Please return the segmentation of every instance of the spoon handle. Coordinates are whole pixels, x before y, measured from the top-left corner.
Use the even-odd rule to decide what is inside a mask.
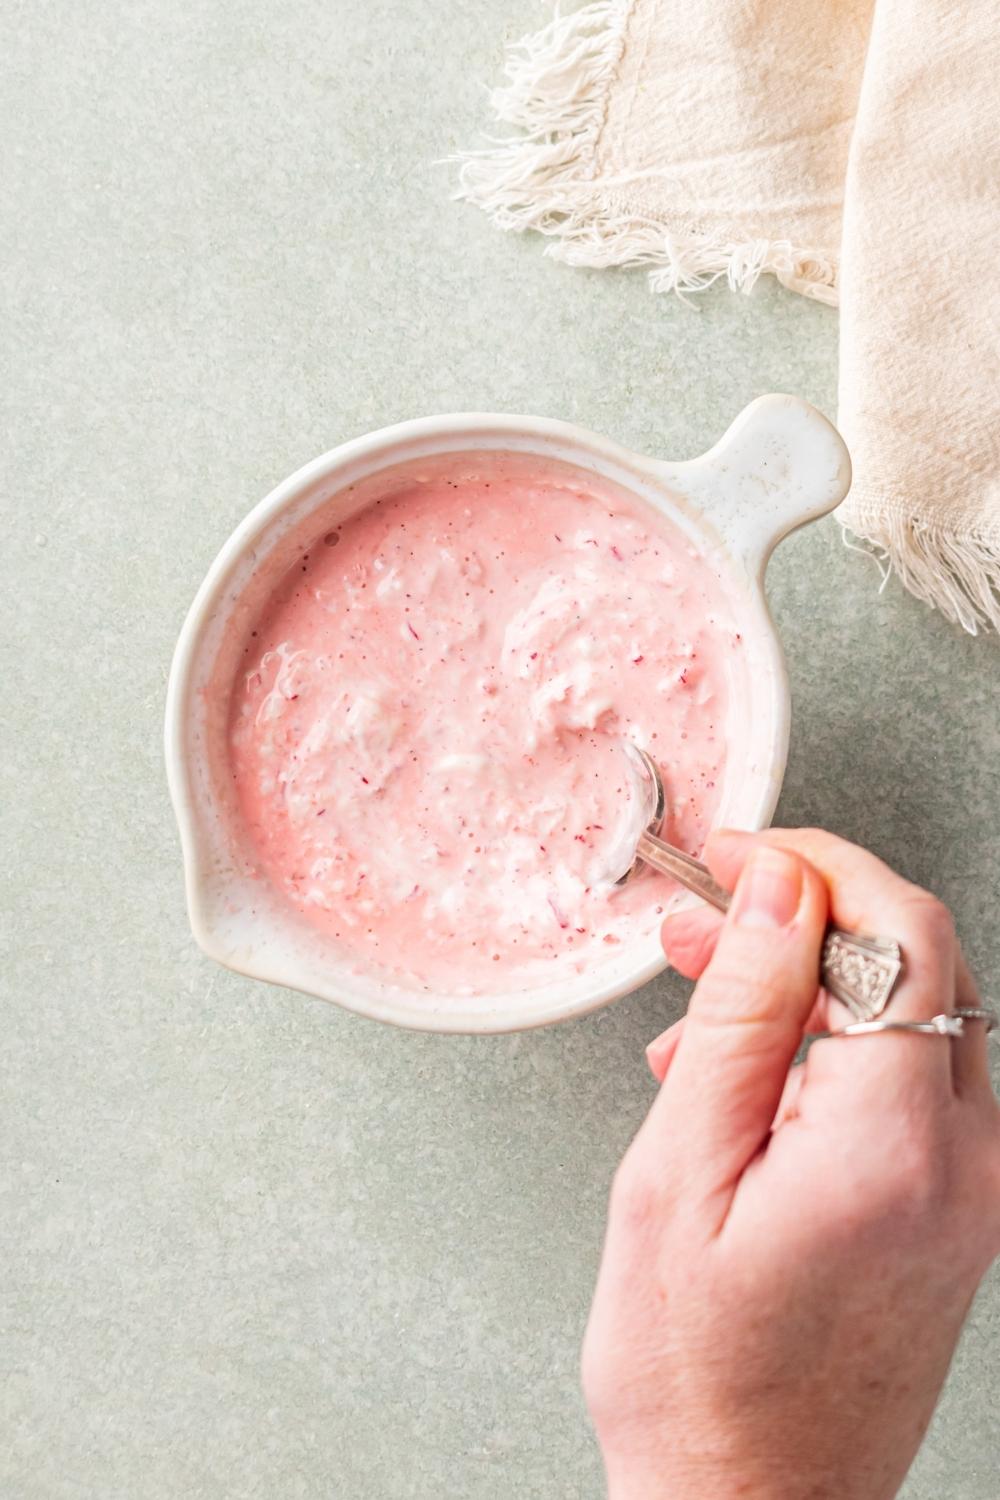
[[[639,858],[659,871],[671,877],[723,913],[727,911],[730,903],[730,895],[714,879],[705,865],[696,859],[645,830],[639,838],[636,852]]]
[[[884,1009],[902,966],[899,946],[892,940],[847,933],[831,925],[827,929],[821,955],[820,982],[827,992],[842,1002],[857,1020],[874,1020]],[[723,913],[728,910],[731,895],[720,887],[704,864],[649,832],[643,832],[638,841],[637,854],[643,861],[670,877]]]

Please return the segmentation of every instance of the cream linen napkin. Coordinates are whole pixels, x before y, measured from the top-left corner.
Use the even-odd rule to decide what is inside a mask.
[[[519,133],[462,157],[460,194],[483,207],[502,229],[534,229],[551,238],[547,253],[576,266],[646,265],[653,290],[689,294],[722,279],[747,292],[766,271],[797,292],[841,307],[840,425],[853,453],[855,484],[839,515],[847,528],[873,546],[915,594],[973,633],[986,623],[1000,630],[1000,270],[996,248],[1000,219],[996,101],[1000,85],[1000,14],[993,0],[598,0],[552,20],[508,51],[507,85],[492,96],[495,113]]]

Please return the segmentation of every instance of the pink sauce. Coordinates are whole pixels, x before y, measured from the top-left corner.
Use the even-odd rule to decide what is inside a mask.
[[[717,581],[682,532],[613,489],[567,470],[527,477],[479,461],[451,479],[413,480],[312,545],[286,577],[249,640],[231,704],[230,750],[238,798],[257,853],[257,868],[360,969],[376,964],[397,980],[446,993],[515,988],[605,960],[617,945],[654,931],[672,886],[649,871],[624,889],[609,884],[608,855],[630,814],[624,736],[650,751],[665,772],[669,835],[689,851],[699,852],[719,802],[724,772],[729,685],[740,642]]]

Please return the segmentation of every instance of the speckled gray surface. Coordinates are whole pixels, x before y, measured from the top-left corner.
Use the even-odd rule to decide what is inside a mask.
[[[444,1039],[394,1032],[215,969],[190,942],[159,747],[162,698],[173,637],[205,567],[233,525],[278,478],[339,440],[397,418],[454,408],[529,411],[570,417],[654,453],[698,453],[754,393],[783,388],[834,409],[834,316],[766,285],[750,300],[711,295],[698,312],[647,294],[641,274],[570,273],[448,199],[448,175],[430,164],[481,127],[499,39],[535,23],[533,1],[309,0],[135,0],[74,6],[1,0],[5,179],[3,545],[3,842],[2,1417],[0,1492],[11,1500],[326,1497],[405,1500],[599,1497],[599,1468],[577,1393],[576,1364],[612,1166],[652,1096],[641,1049],[682,1007],[685,986],[670,977],[587,1021],[515,1038]],[[967,640],[845,550],[829,521],[791,539],[772,563],[772,601],[788,646],[796,714],[782,820],[818,821],[869,843],[953,903],[974,964],[988,982],[1000,963],[996,922],[1000,659],[996,642]],[[995,1392],[1000,1332],[1000,1281],[995,1274],[978,1301],[937,1419],[906,1491],[909,1500],[997,1500],[1000,1451]]]

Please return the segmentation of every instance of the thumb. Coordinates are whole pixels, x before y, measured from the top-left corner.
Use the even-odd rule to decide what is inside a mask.
[[[742,869],[716,949],[694,992],[674,1058],[642,1132],[666,1160],[668,1146],[672,1177],[679,1169],[684,1189],[719,1207],[721,1223],[738,1180],[768,1138],[790,1068],[818,992],[820,950],[827,918],[828,894],[821,877],[802,857],[789,851],[762,845],[753,850]]]

